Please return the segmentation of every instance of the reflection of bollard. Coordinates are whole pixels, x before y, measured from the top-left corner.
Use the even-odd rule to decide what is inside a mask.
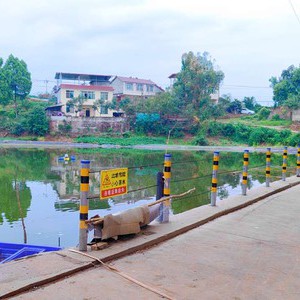
[[[271,164],[271,148],[267,148],[266,157],[266,187],[269,187],[270,185],[270,180]]]
[[[249,155],[249,150],[244,150],[244,161],[243,165],[242,182],[242,195],[246,195],[247,188],[248,174]]]
[[[211,206],[215,206],[216,205],[217,191],[217,175],[218,171],[219,157],[219,152],[214,152],[213,161],[213,166],[212,179],[211,196]]]
[[[158,200],[162,198],[163,196],[164,180],[163,179],[163,172],[158,172],[157,175],[157,183],[156,196],[156,200]],[[161,224],[163,220],[163,218],[164,202],[163,204],[163,202],[159,204],[159,215],[157,219]]]
[[[300,177],[300,144],[298,145],[297,158],[297,165],[296,176],[299,177]]]
[[[287,162],[287,157],[288,153],[287,148],[289,148],[285,146],[283,152],[283,157],[282,172],[282,180],[285,181],[286,179]]]
[[[90,161],[88,160],[82,160],[81,163],[81,169],[80,176],[81,174],[80,195],[80,217],[79,244],[79,251],[87,251],[88,227],[85,222],[88,218],[89,200],[88,202],[89,182],[89,177]]]
[[[165,154],[164,159],[164,173],[163,171],[164,181],[163,196],[165,197],[170,196],[170,190],[171,170],[171,154]],[[165,223],[169,222],[169,216],[170,204],[170,200],[168,200],[163,202],[163,206],[162,213],[161,222]]]

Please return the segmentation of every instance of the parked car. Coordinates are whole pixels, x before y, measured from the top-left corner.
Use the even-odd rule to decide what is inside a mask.
[[[255,114],[255,112],[246,108],[245,108],[241,110],[241,114],[245,114],[250,115]]]

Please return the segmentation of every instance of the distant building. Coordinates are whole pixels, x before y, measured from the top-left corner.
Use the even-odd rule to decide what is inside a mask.
[[[109,80],[112,76],[108,75],[97,75],[59,72],[55,74],[55,79],[57,79],[57,84],[54,91],[57,98],[57,104],[61,106],[61,111],[64,115],[88,117],[112,117],[114,114],[114,110],[108,109],[105,104],[111,102],[113,98],[113,88],[110,84]],[[81,105],[71,105],[72,100],[81,98]],[[100,105],[98,100],[102,100]]]
[[[152,81],[150,80],[136,78],[130,77],[115,76],[111,81],[111,85],[114,89],[114,96],[119,100],[126,98],[134,99],[137,98],[147,98],[155,95],[164,91],[164,90]]]

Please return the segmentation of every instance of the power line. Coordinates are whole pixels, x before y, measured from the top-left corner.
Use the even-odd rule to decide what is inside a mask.
[[[289,0],[289,2],[291,6],[296,18],[297,18],[299,25],[300,23],[300,19],[295,9],[291,0]]]

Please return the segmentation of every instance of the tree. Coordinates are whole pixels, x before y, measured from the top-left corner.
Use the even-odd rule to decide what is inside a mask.
[[[177,75],[177,80],[174,85],[174,97],[177,98],[178,108],[182,110],[182,113],[195,115],[203,119],[203,112],[205,116],[210,105],[208,105],[208,99],[210,99],[210,94],[215,93],[218,89],[224,77],[224,73],[221,71],[216,71],[214,68],[214,61],[212,61],[207,52],[194,54],[193,52],[183,54],[181,71]]]
[[[254,110],[256,105],[256,102],[255,97],[244,97],[243,102],[246,108],[250,110]]]
[[[271,85],[273,88],[273,99],[275,103],[275,106],[283,106],[288,100],[288,104],[293,103],[293,108],[295,105],[295,98],[298,103],[300,102],[300,66],[298,69],[292,65],[285,70],[283,70],[281,76],[278,78],[274,77],[270,78]]]
[[[31,75],[27,69],[27,66],[25,62],[12,55],[10,55],[3,66],[3,59],[0,60],[0,103],[4,105],[9,104],[12,100],[15,108],[16,118],[18,114],[17,101],[20,100],[25,99],[30,92],[32,85],[31,79]]]
[[[227,112],[237,114],[237,113],[241,113],[242,107],[242,103],[238,99],[234,99],[230,104],[227,109]]]

